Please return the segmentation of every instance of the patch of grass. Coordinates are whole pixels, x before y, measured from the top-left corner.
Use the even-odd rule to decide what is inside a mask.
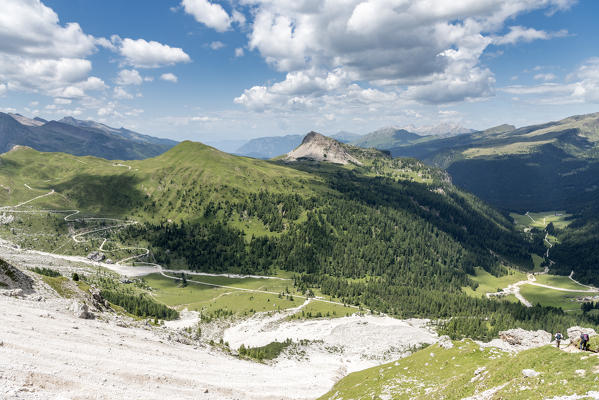
[[[193,275],[192,273],[186,273],[186,278],[190,284],[193,281],[195,281],[214,285],[229,286],[237,288],[257,290],[268,291],[277,293],[286,291],[287,288],[291,292],[293,289],[293,281],[287,280],[252,278],[236,278],[224,276]],[[163,282],[172,282],[173,280],[158,274],[152,274],[144,278],[149,282],[152,281],[158,285],[155,286],[159,287],[165,283]],[[180,278],[180,274],[167,272],[167,275]]]
[[[573,312],[574,311],[580,312],[581,303],[575,301],[575,298],[589,295],[589,293],[579,292],[566,292],[530,285],[522,285],[519,292],[530,302],[533,304],[541,303],[539,304],[546,306],[560,307],[565,311]]]
[[[466,150],[461,153],[467,158],[472,158],[490,156],[495,156],[508,154],[512,155],[517,154],[528,154],[532,152],[537,148],[545,144],[553,142],[555,140],[542,140],[544,141],[528,142],[521,142],[504,145],[498,145],[490,147],[473,147]]]
[[[61,276],[60,272],[49,268],[43,267],[41,268],[39,267],[35,267],[30,270],[40,275],[42,275],[50,277],[57,277]]]
[[[540,256],[536,254],[531,254],[531,255],[533,262],[534,267],[532,271],[533,272],[540,272],[544,271],[544,266],[543,268],[541,264],[542,264],[544,260],[543,257]]]
[[[546,212],[529,212],[528,215],[514,213],[510,213],[510,215],[514,220],[515,223],[524,227],[534,227],[540,229],[545,229],[549,223],[553,223],[554,227],[560,229],[566,228],[571,222],[572,215],[568,214],[564,211],[548,211]]]
[[[585,394],[589,391],[596,390],[596,359],[591,357],[583,359],[580,354],[566,353],[549,346],[525,351],[515,354],[509,354],[493,348],[482,349],[476,343],[467,340],[454,343],[454,348],[447,349],[434,345],[398,361],[351,374],[336,384],[330,392],[321,397],[322,400],[345,399],[373,399],[382,398],[405,399],[429,399],[438,398],[457,399],[475,395],[496,387],[496,393],[489,397],[500,399],[540,399],[562,395]],[[521,372],[525,369],[532,369],[540,374],[535,377],[527,377]],[[585,370],[585,375],[577,373],[576,370]]]
[[[480,267],[475,268],[476,274],[475,276],[469,276],[472,280],[478,283],[478,288],[474,291],[469,287],[463,288],[464,292],[469,295],[476,297],[482,297],[489,292],[497,292],[497,289],[502,289],[513,283],[527,279],[527,275],[525,273],[512,269],[508,269],[508,274],[501,277],[496,277]]]
[[[91,286],[87,283],[85,281],[79,280],[80,281],[75,281],[75,283],[81,291],[86,292],[87,292],[90,290]]]
[[[239,290],[234,288],[242,288],[283,293],[288,286],[291,292],[292,282],[287,281],[249,278],[234,278],[207,276],[187,275],[188,286],[180,287],[179,282],[157,274],[152,274],[144,278],[146,284],[150,286],[156,299],[170,306],[181,308],[187,308],[198,311],[203,310],[207,311],[221,309],[231,310],[234,314],[250,314],[258,312],[276,311],[299,306],[304,299],[293,298],[293,294],[287,295],[272,294]],[[227,286],[231,288],[223,288],[200,284],[194,281]]]
[[[70,284],[70,280],[67,278],[62,276],[54,277],[42,275],[42,280],[47,284],[53,289],[62,297],[67,298],[72,298],[76,296],[76,292]]]
[[[272,342],[267,345],[259,347],[250,347],[246,348],[243,344],[239,349],[239,356],[251,358],[261,361],[264,360],[272,360],[276,358],[288,347],[292,344],[291,338],[283,342],[277,342],[279,341]]]
[[[566,276],[544,274],[542,275],[537,275],[535,276],[538,283],[561,288],[568,289],[585,291],[590,289],[573,281]]]
[[[314,300],[290,317],[292,319],[305,319],[326,317],[327,318],[337,318],[351,315],[358,311],[358,309],[351,307]]]
[[[501,301],[502,300],[514,303],[518,303],[520,302],[516,297],[515,295],[511,294],[503,297],[501,297]]]

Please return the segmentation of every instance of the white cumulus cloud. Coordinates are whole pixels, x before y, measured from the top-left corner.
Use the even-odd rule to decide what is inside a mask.
[[[57,14],[39,0],[3,0],[0,13],[0,79],[9,89],[38,92],[51,95],[64,94],[74,97],[84,96],[88,80],[92,67],[87,57],[96,51],[96,45],[107,40],[84,33],[79,24],[73,22],[61,24]]]
[[[207,0],[184,0],[180,3],[185,12],[191,15],[199,22],[219,32],[223,32],[229,29],[232,21],[229,15],[220,4],[212,3]]]
[[[114,98],[121,99],[131,99],[134,97],[123,88],[119,86],[118,86],[116,87],[115,87],[113,92]]]
[[[531,42],[535,40],[547,40],[556,37],[563,37],[568,35],[567,30],[561,30],[557,32],[548,32],[541,30],[537,30],[533,28],[526,28],[519,26],[512,26],[507,34],[503,36],[499,36],[494,39],[494,43],[498,45],[513,44],[520,42]]]
[[[565,81],[561,83],[557,82],[546,82],[536,85],[527,86],[521,85],[514,85],[501,89],[506,93],[518,95],[526,101],[536,104],[550,104],[554,105],[567,104],[599,104],[599,57],[595,57],[587,60],[581,65],[566,77]],[[548,80],[544,77],[540,77],[541,80]]]
[[[322,103],[318,97],[334,98],[349,107],[361,98],[355,89],[349,97],[346,90],[357,83],[363,90],[374,89],[397,100],[430,104],[443,104],[492,96],[495,92],[495,80],[493,72],[481,63],[481,57],[489,45],[514,43],[567,35],[566,31],[551,33],[523,27],[511,27],[508,33],[501,36],[505,23],[518,15],[535,10],[553,12],[570,7],[576,0],[464,0],[458,1],[436,0],[417,1],[397,0],[330,0],[325,2],[310,0],[243,0],[242,3],[251,7],[248,49],[257,51],[275,69],[286,74],[285,81],[264,85],[257,85],[244,91],[235,102],[256,110],[286,104],[289,110],[298,107],[311,107]],[[341,79],[335,86],[325,83],[332,78]]]
[[[178,81],[178,77],[172,73],[165,73],[160,76],[160,79],[166,81],[174,83],[177,83]]]
[[[537,80],[548,81],[552,81],[556,79],[557,79],[556,75],[552,73],[546,73],[544,74],[538,74],[534,75],[534,79]]]
[[[129,70],[125,69],[120,71],[116,80],[117,85],[140,85],[143,81],[143,79],[138,71],[134,69]]]
[[[213,50],[218,50],[225,47],[226,46],[223,42],[219,41],[214,41],[210,43],[209,47]]]
[[[190,57],[180,48],[173,47],[154,41],[147,41],[144,39],[136,39],[126,38],[119,42],[119,53],[125,57],[125,63],[138,68],[154,68],[172,65],[178,63],[185,63],[191,61]]]

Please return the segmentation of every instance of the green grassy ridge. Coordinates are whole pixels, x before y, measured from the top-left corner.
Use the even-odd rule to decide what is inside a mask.
[[[366,148],[371,147],[379,149],[387,149],[420,141],[425,140],[426,138],[402,129],[386,128],[367,134],[356,139],[351,143]]]
[[[50,199],[64,199],[67,206],[105,215],[127,216],[131,215],[142,220],[176,219],[197,219],[207,204],[237,200],[249,192],[254,193],[264,188],[271,192],[295,193],[305,197],[317,196],[321,197],[338,196],[339,187],[331,187],[332,175],[339,175],[343,168],[327,165],[303,169],[301,165],[289,166],[229,155],[198,143],[184,142],[160,156],[149,160],[126,162],[132,168],[114,167],[115,163],[91,157],[77,158],[66,154],[39,153],[31,149],[22,149],[3,155],[0,177],[13,190],[5,203],[12,204],[29,199],[32,193],[23,186],[29,180],[29,185],[43,192],[55,188],[65,197],[51,196],[36,201],[33,205],[42,206]],[[476,218],[484,219],[490,216],[490,222],[503,230],[507,230],[507,220],[471,196],[451,189],[451,185],[445,187],[451,194],[442,199],[458,208],[468,205],[467,213],[477,212]],[[409,160],[394,160],[382,158],[371,160],[374,169],[355,172],[373,175],[405,165],[409,171],[422,170],[439,180],[439,173]],[[414,201],[430,213],[440,212],[434,208],[427,207],[431,198]],[[253,234],[268,234],[268,229],[259,225],[253,225]]]
[[[36,189],[35,195],[54,188],[61,193],[41,199],[30,205],[38,207],[55,196],[65,199],[68,206],[90,214],[94,213],[138,220],[139,236],[118,237],[117,243],[147,243],[157,260],[168,265],[184,258],[182,265],[209,272],[271,273],[284,268],[301,276],[297,289],[304,293],[309,287],[348,304],[360,305],[395,315],[446,317],[455,313],[484,315],[498,310],[499,305],[485,299],[471,299],[462,294],[461,287],[473,284],[465,274],[477,266],[501,273],[500,261],[522,262],[522,268],[532,268],[529,254],[535,243],[524,242],[510,220],[475,197],[454,187],[444,173],[413,160],[394,160],[385,155],[365,159],[362,167],[348,167],[323,163],[279,163],[232,156],[198,143],[184,142],[161,156],[143,161],[123,162],[125,168],[104,160],[43,153],[22,149],[0,156],[0,178],[14,183],[6,203],[14,204],[32,197],[24,183]],[[398,168],[417,175],[421,181],[384,175]],[[60,176],[51,176],[41,172],[41,164],[53,164]],[[88,241],[85,246],[100,246],[102,235]],[[506,312],[520,315],[525,311],[512,307]],[[24,166],[29,163],[39,166],[33,172]],[[186,242],[188,253],[178,252]],[[373,278],[364,282],[359,281],[368,276]],[[198,248],[215,257],[210,258]]]
[[[594,191],[599,185],[597,174],[599,167],[599,113],[567,118],[563,120],[506,131],[486,131],[433,140],[424,143],[390,149],[394,156],[419,158],[429,164],[447,169],[456,185],[503,209],[524,211],[533,209],[544,210],[566,209],[570,212],[578,211],[594,200]]]
[[[452,348],[446,349],[435,344],[398,361],[350,374],[335,385],[330,392],[320,397],[321,400],[386,399],[428,399],[432,398],[459,399],[478,394],[490,389],[499,388],[490,398],[503,399],[543,399],[560,395],[584,394],[597,388],[597,379],[599,372],[599,360],[596,356],[589,357],[589,353],[567,353],[550,346],[523,351],[514,355],[491,347],[483,348],[468,339],[461,341],[454,341]],[[540,374],[535,377],[527,377],[521,372],[526,369],[532,369]],[[584,375],[578,374],[576,370],[585,370]]]
[[[595,250],[599,244],[599,211],[597,197],[599,186],[599,113],[575,116],[558,121],[506,131],[501,130],[485,131],[391,149],[393,156],[412,156],[423,160],[428,164],[446,168],[456,186],[474,194],[502,210],[523,213],[530,210],[565,210],[573,216],[567,220],[559,220],[552,223],[559,229],[556,244],[551,252],[551,259],[556,263],[551,269],[567,276],[573,269],[581,282],[599,285],[599,276],[595,267],[599,264],[599,253]],[[530,226],[532,221],[523,220],[524,226]],[[532,224],[533,227],[541,228],[540,224]]]

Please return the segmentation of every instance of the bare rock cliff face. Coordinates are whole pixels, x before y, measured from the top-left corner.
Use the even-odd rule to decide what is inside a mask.
[[[330,162],[340,164],[344,164],[352,163],[358,165],[363,165],[356,158],[349,154],[343,144],[316,132],[310,132],[304,138],[300,146],[287,154],[284,160],[291,161],[306,160]]]

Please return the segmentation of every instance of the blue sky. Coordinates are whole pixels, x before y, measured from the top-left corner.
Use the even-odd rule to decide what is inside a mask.
[[[520,126],[599,110],[599,27],[594,19],[599,13],[599,2],[567,0],[415,0],[188,0],[166,1],[3,0],[3,11],[0,17],[0,111],[21,113],[26,116],[59,119],[67,115],[100,121],[112,126],[122,126],[156,136],[203,141],[244,139],[318,130],[329,135],[341,130],[363,133],[385,126],[428,126],[447,121],[478,129],[504,123]]]

